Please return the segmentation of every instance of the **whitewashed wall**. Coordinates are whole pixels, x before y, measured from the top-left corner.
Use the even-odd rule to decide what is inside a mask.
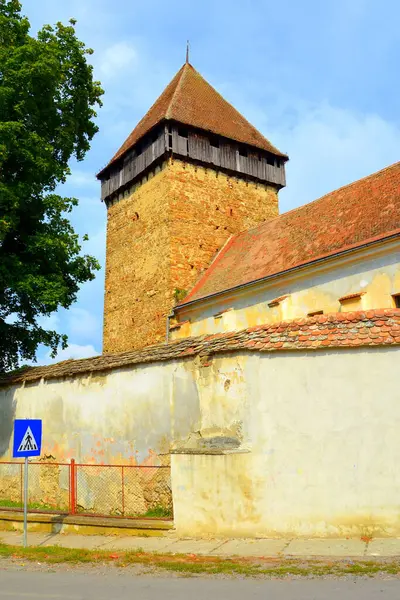
[[[41,417],[44,421],[44,452],[61,461],[73,457],[81,461],[114,463],[149,460],[173,449],[172,470],[175,523],[178,533],[196,535],[267,535],[280,536],[303,535],[400,535],[400,397],[399,374],[400,347],[309,352],[241,353],[214,358],[209,366],[202,366],[198,359],[139,366],[95,376],[44,382],[0,390],[0,460],[8,459],[13,417]]]

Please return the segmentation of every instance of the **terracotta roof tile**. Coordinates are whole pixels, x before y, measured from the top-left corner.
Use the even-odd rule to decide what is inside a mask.
[[[268,352],[283,350],[314,350],[330,348],[359,346],[400,345],[400,309],[373,310],[330,314],[273,324],[262,325],[237,332],[224,333],[180,340],[171,343],[149,347],[143,350],[102,356],[86,359],[64,361],[54,365],[28,368],[17,374],[6,375],[0,378],[0,386],[9,386],[24,382],[28,383],[42,379],[57,379],[128,367],[135,364],[152,363],[172,360],[199,355],[207,358],[202,366],[210,366],[210,357],[216,354],[249,349],[253,351]]]
[[[354,299],[359,298],[364,295],[365,295],[365,291],[362,291],[358,292],[346,295],[339,298],[339,302],[345,302],[345,301]]]
[[[358,247],[368,242],[382,239],[392,234],[400,234],[400,161],[374,174],[332,192],[315,201],[281,215],[254,228],[234,236],[219,253],[213,263],[181,304],[186,303],[270,276],[279,274],[292,268],[310,263],[318,259],[334,255],[342,251]]]
[[[268,304],[269,307],[273,307],[278,305],[290,296],[287,294],[285,295],[283,295],[270,301]]]
[[[165,120],[172,120],[238,141],[267,151],[279,156],[287,157],[276,148],[207,82],[189,63],[185,63],[146,114],[141,120],[111,160],[108,167],[126,152],[141,138],[155,126]]]

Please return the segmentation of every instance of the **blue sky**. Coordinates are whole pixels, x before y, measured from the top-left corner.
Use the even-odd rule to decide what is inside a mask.
[[[24,12],[30,19],[34,32],[43,24],[76,18],[78,36],[95,51],[92,61],[105,90],[104,105],[98,116],[100,131],[84,161],[72,166],[72,173],[64,193],[78,197],[81,202],[72,219],[78,232],[90,234],[84,251],[95,254],[104,265],[106,209],[99,199],[99,186],[94,175],[111,157],[184,62],[186,40],[191,39],[191,64],[274,144],[291,157],[287,167],[287,188],[279,193],[282,212],[312,200],[336,188],[400,160],[400,90],[399,75],[400,53],[400,3],[396,0],[301,0],[281,2],[266,0],[203,0],[199,2],[171,0],[22,0]],[[102,269],[95,281],[82,286],[77,303],[68,311],[61,311],[46,320],[49,325],[69,335],[69,348],[59,353],[57,360],[89,356],[101,352],[104,273]],[[45,348],[38,355],[40,363],[51,362]]]

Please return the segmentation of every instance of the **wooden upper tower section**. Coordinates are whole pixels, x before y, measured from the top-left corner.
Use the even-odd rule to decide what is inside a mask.
[[[101,199],[107,202],[130,186],[157,162],[161,162],[166,156],[171,154],[182,159],[211,167],[242,178],[270,184],[279,189],[285,186],[285,175],[284,164],[289,158],[275,147],[209,84],[193,67],[190,63],[185,63],[147,113],[138,124],[105,168],[97,176],[102,182]]]

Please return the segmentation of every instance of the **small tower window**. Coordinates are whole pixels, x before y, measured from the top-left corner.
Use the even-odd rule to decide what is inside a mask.
[[[267,164],[273,166],[275,166],[275,161],[273,156],[269,155],[267,157]]]
[[[185,138],[188,138],[188,130],[185,128],[179,127],[178,130],[178,135]]]
[[[395,306],[396,308],[400,308],[400,292],[399,294],[395,294],[392,296],[394,301]]]
[[[216,137],[211,137],[210,140],[210,146],[215,148],[219,148],[219,139]]]
[[[239,155],[243,157],[247,157],[248,156],[247,149],[244,147],[239,147]]]

